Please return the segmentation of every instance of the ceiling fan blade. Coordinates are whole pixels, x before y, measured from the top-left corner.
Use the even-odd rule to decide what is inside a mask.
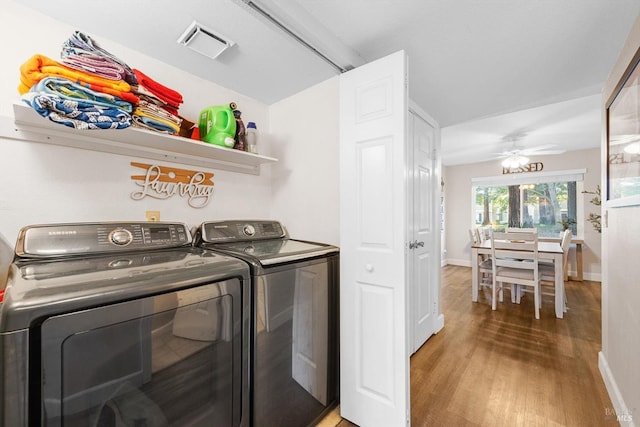
[[[545,155],[552,155],[561,154],[565,153],[566,150],[560,149],[556,149],[558,150],[552,150],[532,151],[528,151],[526,150],[521,153],[524,155],[530,156]]]
[[[526,148],[521,150],[521,154],[525,155],[548,154],[560,154],[565,152],[566,150],[562,147],[556,144],[547,144],[543,145]]]
[[[556,144],[545,144],[541,145],[537,145],[532,147],[524,148],[524,151],[538,151],[557,150],[562,149],[562,147]]]

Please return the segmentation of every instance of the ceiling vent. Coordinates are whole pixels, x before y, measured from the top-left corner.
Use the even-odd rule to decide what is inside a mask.
[[[209,58],[215,59],[226,50],[235,44],[234,42],[227,39],[227,38],[208,29],[196,21],[193,21],[178,39],[177,42]]]

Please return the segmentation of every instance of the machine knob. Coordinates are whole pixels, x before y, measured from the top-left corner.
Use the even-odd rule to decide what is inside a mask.
[[[120,246],[125,246],[131,243],[133,239],[131,232],[123,228],[117,228],[110,232],[108,237],[109,241],[115,245]]]
[[[254,226],[250,224],[248,224],[243,227],[243,232],[246,236],[251,237],[255,234],[255,230],[256,231]]]

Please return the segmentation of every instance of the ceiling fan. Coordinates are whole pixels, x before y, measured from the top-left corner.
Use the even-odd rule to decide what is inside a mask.
[[[511,148],[500,153],[496,153],[499,158],[503,158],[502,165],[504,168],[516,169],[529,163],[529,156],[535,156],[561,154],[567,150],[556,144],[546,144],[533,147],[525,148],[517,143],[526,135],[520,134],[517,136],[508,136],[503,138],[504,142],[511,142]]]

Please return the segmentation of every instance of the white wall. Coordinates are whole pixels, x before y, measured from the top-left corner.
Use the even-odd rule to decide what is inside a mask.
[[[279,163],[272,166],[273,198],[272,216],[282,221],[287,227],[292,237],[329,243],[339,245],[339,107],[339,80],[337,76],[271,106],[269,111],[271,128],[273,129],[271,146],[275,157],[279,158]]]
[[[500,160],[487,162],[445,167],[444,172],[445,207],[446,227],[445,232],[447,256],[447,263],[467,266],[471,266],[469,237],[468,231],[472,225],[472,189],[471,182],[472,178],[501,175],[502,171]],[[569,152],[560,155],[531,158],[532,163],[539,161],[544,163],[544,172],[587,168],[584,183],[584,189],[593,191],[600,182],[600,149],[589,149]],[[589,222],[584,221],[580,226],[578,237],[584,238],[583,253],[584,279],[600,281],[601,276],[601,235],[595,231]],[[583,210],[585,218],[591,212],[597,212],[598,208],[589,203],[591,195],[577,194],[578,211]],[[574,262],[573,248],[570,257],[570,262]],[[569,268],[575,270],[575,264],[571,264]]]
[[[0,139],[0,178],[3,184],[0,194],[0,231],[11,243],[15,241],[19,228],[25,225],[36,223],[121,220],[144,221],[147,209],[160,211],[162,220],[184,222],[191,226],[206,220],[232,218],[270,218],[271,186],[270,166],[263,165],[261,175],[257,176],[214,170],[215,194],[207,206],[201,209],[189,208],[184,199],[177,196],[163,201],[146,198],[140,201],[133,201],[129,194],[138,188],[129,177],[141,171],[130,166],[131,161],[147,161],[143,159],[21,141]],[[74,28],[10,1],[5,1],[2,6],[2,16],[0,20],[0,37],[4,40],[2,65],[0,69],[0,114],[4,119],[0,123],[9,123],[13,116],[12,104],[18,101],[19,66],[37,52],[58,61],[62,43],[74,32]],[[103,38],[95,38],[100,45],[132,66],[141,70],[154,79],[180,92],[185,100],[179,111],[184,116],[195,120],[203,107],[236,101],[245,121],[255,121],[261,130],[260,153],[271,156],[267,106],[252,99],[211,83]],[[198,169],[190,166],[153,162],[168,166]],[[97,130],[87,132],[118,132]]]
[[[602,311],[602,351],[599,356],[599,366],[608,391],[622,425],[627,426],[640,425],[640,288],[639,284],[640,270],[640,206],[609,208],[603,201],[603,209],[608,215],[608,225],[603,223],[603,254]],[[640,17],[635,23],[615,65],[612,69],[604,88],[602,102],[603,122],[606,118],[606,105],[616,86],[640,46]],[[603,167],[602,172],[602,183],[606,182],[607,153],[606,148],[606,128],[603,126],[601,159]]]

